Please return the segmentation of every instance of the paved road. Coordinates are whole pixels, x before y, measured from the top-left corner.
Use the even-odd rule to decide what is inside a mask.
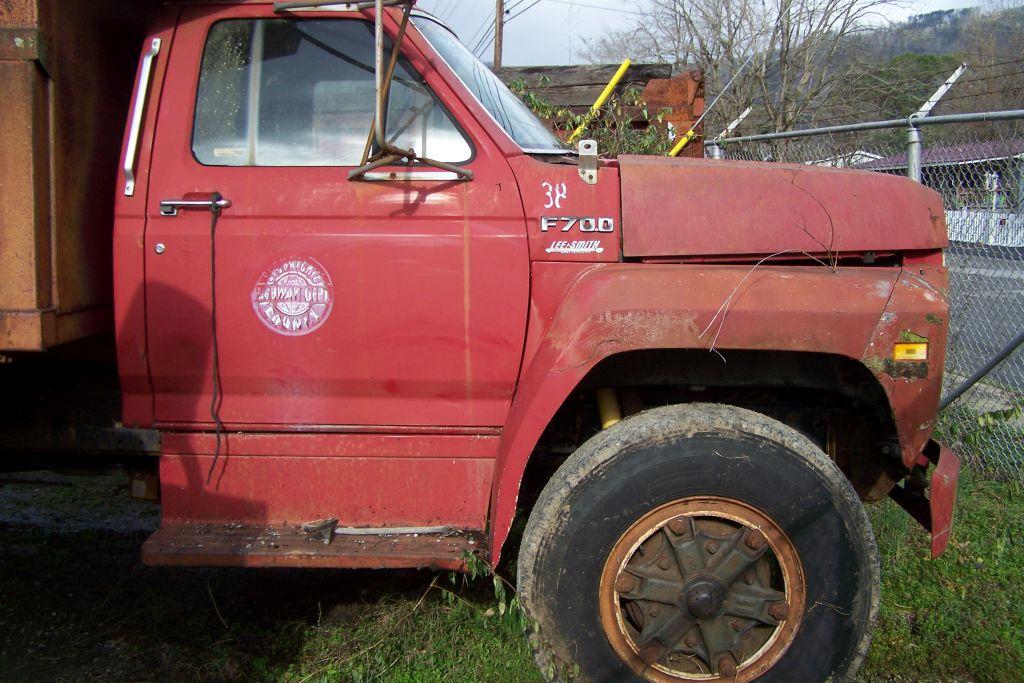
[[[950,361],[947,365],[947,373],[952,381],[957,375],[967,376],[997,353],[1024,328],[1024,258],[1019,251],[954,244],[948,258],[951,274],[951,320],[949,353]],[[1024,399],[1024,349],[1019,349],[991,374],[991,379]]]

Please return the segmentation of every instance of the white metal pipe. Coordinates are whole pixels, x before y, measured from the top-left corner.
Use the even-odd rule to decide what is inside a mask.
[[[947,80],[935,92],[911,118],[922,118],[928,116],[932,110],[966,70],[968,66],[967,62],[961,64]]]
[[[919,183],[922,181],[922,135],[920,129],[912,126],[908,131],[907,136],[907,177]]]

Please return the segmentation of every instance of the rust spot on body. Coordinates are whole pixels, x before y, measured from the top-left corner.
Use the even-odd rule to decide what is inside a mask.
[[[916,361],[911,362],[899,361],[895,361],[888,359],[884,361],[884,372],[894,379],[902,379],[915,380],[927,378],[929,363]]]

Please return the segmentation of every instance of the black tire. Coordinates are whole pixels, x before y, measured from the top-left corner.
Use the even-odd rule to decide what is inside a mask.
[[[639,674],[616,653],[602,624],[598,597],[608,554],[640,518],[673,501],[696,496],[714,496],[739,501],[774,521],[790,541],[802,567],[806,599],[784,650],[758,680],[799,682],[850,679],[860,667],[868,649],[879,602],[879,563],[876,543],[864,508],[847,479],[815,444],[792,428],[759,413],[723,405],[689,404],[656,408],[628,418],[585,443],[558,470],[542,492],[525,529],[518,560],[518,583],[521,601],[531,624],[530,642],[541,671],[550,680],[616,681],[655,680],[648,673]],[[741,671],[709,680],[750,679],[752,667],[745,677]]]

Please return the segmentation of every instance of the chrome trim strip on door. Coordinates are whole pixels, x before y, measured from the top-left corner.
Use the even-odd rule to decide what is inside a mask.
[[[362,175],[362,179],[368,181],[459,181],[465,179],[457,173],[446,171],[384,171],[382,172],[367,172]]]

